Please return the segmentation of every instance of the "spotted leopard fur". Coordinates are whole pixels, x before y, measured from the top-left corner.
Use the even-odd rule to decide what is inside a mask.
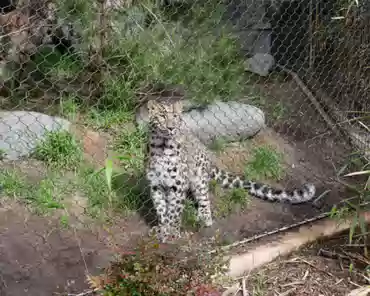
[[[173,98],[164,98],[156,100],[149,100],[147,104],[149,119],[149,132],[148,157],[146,167],[146,176],[149,183],[151,196],[157,213],[159,225],[154,229],[162,242],[166,240],[171,236],[180,237],[181,218],[187,193],[191,193],[198,204],[197,218],[207,226],[213,225],[210,199],[209,198],[209,181],[215,180],[225,188],[243,188],[247,190],[253,195],[259,198],[270,201],[289,202],[293,204],[303,203],[312,200],[315,195],[315,186],[311,184],[305,184],[302,188],[290,191],[276,189],[264,184],[253,182],[219,169],[211,164],[211,155],[207,152],[207,148],[188,130],[181,120],[182,108],[181,100]]]

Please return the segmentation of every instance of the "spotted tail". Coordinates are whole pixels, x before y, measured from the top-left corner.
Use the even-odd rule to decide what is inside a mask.
[[[233,175],[217,168],[212,168],[211,175],[211,180],[214,180],[218,183],[224,188],[241,188],[245,189],[252,195],[261,199],[266,200],[272,202],[287,202],[293,204],[298,204],[307,202],[311,200],[315,197],[316,189],[314,185],[309,183],[303,185],[301,189],[287,190],[283,190],[272,188],[271,186],[250,181],[238,176]]]

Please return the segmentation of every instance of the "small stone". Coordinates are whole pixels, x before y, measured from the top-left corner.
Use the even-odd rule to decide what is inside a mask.
[[[252,72],[261,76],[265,76],[269,75],[270,71],[273,67],[275,65],[275,61],[273,56],[269,54],[263,53],[256,53],[250,58],[246,60],[244,64],[246,72],[247,71],[248,71]]]

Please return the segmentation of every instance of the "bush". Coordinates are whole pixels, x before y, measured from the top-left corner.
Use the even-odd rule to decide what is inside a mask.
[[[111,266],[105,270],[104,274],[98,277],[89,277],[91,286],[100,289],[104,296],[132,295],[141,296],[168,296],[172,295],[181,296],[181,295],[212,296],[221,295],[217,275],[224,271],[225,262],[219,254],[214,256],[203,254],[193,252],[189,249],[181,248],[178,246],[162,246],[153,240],[141,242],[134,252],[126,252],[120,255],[119,259],[111,264]]]

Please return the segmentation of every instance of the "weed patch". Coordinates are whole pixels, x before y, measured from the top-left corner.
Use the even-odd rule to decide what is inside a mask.
[[[91,108],[87,113],[85,119],[87,125],[96,129],[101,130],[109,130],[125,122],[132,121],[133,116],[133,112],[128,112],[124,110],[102,110],[95,108]]]
[[[219,218],[225,218],[234,212],[238,210],[242,210],[248,207],[250,201],[248,192],[245,190],[240,188],[236,188],[229,190],[224,190],[218,184],[213,186],[212,191],[216,197],[215,206],[215,211],[214,209],[215,215]]]
[[[189,200],[186,200],[184,205],[184,209],[182,215],[182,226],[185,228],[196,228],[201,225],[199,225],[200,221],[198,221],[197,216],[197,211],[195,206],[193,202]]]
[[[141,296],[208,295],[221,296],[220,288],[221,276],[228,264],[218,252],[216,255],[208,255],[200,250],[192,252],[190,247],[185,247],[165,248],[159,244],[154,240],[141,241],[138,247],[131,252],[124,252],[119,255],[119,259],[113,262],[109,267],[105,269],[103,274],[97,277],[89,277],[89,281],[92,288],[100,290],[104,296],[134,295]]]
[[[33,63],[39,71],[43,74],[53,78],[54,79],[75,79],[83,70],[83,65],[74,56],[66,54],[62,54],[53,48],[46,47],[39,50],[33,57]]]
[[[245,174],[248,179],[261,179],[265,178],[269,179],[280,180],[283,176],[284,171],[283,168],[283,156],[271,147],[266,146],[255,148],[252,152],[252,158],[247,164],[245,168]]]
[[[96,218],[100,216],[104,216],[107,210],[112,210],[117,213],[126,214],[139,210],[142,205],[143,188],[137,178],[130,179],[132,176],[115,173],[111,176],[111,181],[112,187],[110,190],[108,183],[107,176],[103,170],[97,171],[91,168],[84,167],[79,174],[79,185],[82,189],[83,192],[89,201],[89,205],[88,212],[91,216]]]
[[[14,198],[21,198],[27,193],[31,190],[31,186],[27,183],[26,179],[20,174],[14,171],[6,170],[4,170],[0,172],[0,183],[2,187],[3,192],[8,196]]]
[[[217,138],[212,141],[209,146],[209,149],[216,152],[219,152],[224,150],[227,144],[227,142],[226,140],[221,138]]]
[[[76,121],[78,114],[80,111],[80,106],[79,106],[77,98],[72,95],[69,96],[63,97],[62,97],[60,101],[60,115],[64,117],[70,121]]]
[[[139,128],[132,131],[125,131],[121,132],[114,144],[114,148],[119,156],[120,166],[125,173],[131,173],[136,175],[138,172],[142,172],[144,164],[144,150],[147,137],[145,130]]]
[[[63,209],[64,207],[62,202],[63,196],[66,192],[65,187],[62,191],[63,186],[58,182],[59,176],[55,175],[41,181],[35,184],[26,179],[22,174],[16,171],[6,170],[0,173],[0,183],[2,184],[4,193],[9,197],[30,205],[38,214],[44,214],[53,209]]]
[[[63,209],[64,207],[62,200],[62,196],[61,187],[58,185],[56,180],[50,179],[43,179],[34,190],[34,193],[31,193],[27,199],[28,202],[32,203],[33,207],[38,213],[43,214],[51,210],[56,209]]]
[[[55,132],[50,132],[46,133],[46,137],[42,142],[38,144],[33,155],[37,159],[59,168],[72,169],[77,168],[80,164],[83,158],[83,154],[82,149],[80,145],[72,134],[66,131],[59,131]]]

